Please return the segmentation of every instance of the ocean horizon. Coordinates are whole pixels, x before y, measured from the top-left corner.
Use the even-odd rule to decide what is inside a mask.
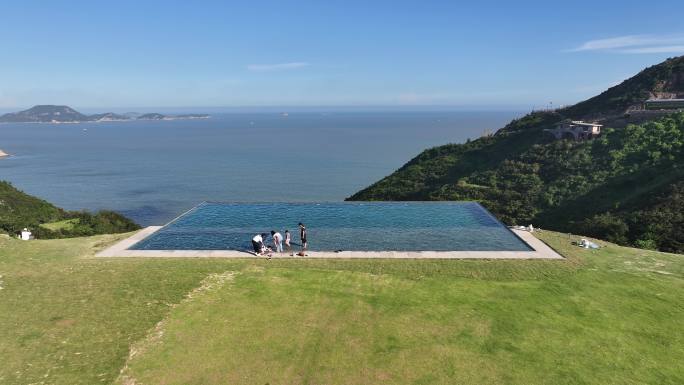
[[[340,201],[392,172],[426,148],[447,143],[459,143],[482,136],[486,132],[493,132],[522,113],[515,111],[389,111],[295,112],[285,115],[274,112],[246,113],[213,113],[209,119],[58,124],[25,123],[0,125],[0,148],[13,156],[0,160],[0,179],[10,181],[18,188],[70,210],[116,210],[143,225],[163,224],[202,201],[259,202],[285,202]]]

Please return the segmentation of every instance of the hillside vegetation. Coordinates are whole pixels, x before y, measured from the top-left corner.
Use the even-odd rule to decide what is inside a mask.
[[[594,97],[561,110],[563,114],[570,118],[581,119],[594,118],[612,114],[621,114],[631,107],[639,104],[652,97],[680,97],[684,95],[684,56],[670,59],[664,62],[645,69],[635,76],[617,85]]]
[[[632,124],[623,129],[606,128],[598,139],[583,142],[555,141],[543,130],[568,117],[578,118],[601,111],[607,116],[657,92],[677,93],[684,90],[684,56],[650,68],[596,97],[567,109],[532,113],[512,122],[492,136],[483,137],[463,144],[451,144],[426,150],[394,173],[352,196],[348,200],[478,200],[503,221],[510,224],[534,224],[556,230],[587,234],[620,243],[668,251],[684,252],[684,156],[684,113],[677,113],[637,125]]]
[[[44,200],[31,196],[15,188],[8,182],[0,181],[0,231],[9,234],[15,234],[25,228],[29,228],[37,238],[56,238],[127,232],[138,229],[139,226],[129,219],[115,212],[109,211],[101,211],[93,214],[86,212],[67,211],[57,207]]]

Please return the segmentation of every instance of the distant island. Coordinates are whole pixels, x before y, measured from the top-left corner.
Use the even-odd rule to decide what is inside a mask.
[[[0,123],[71,123],[94,122],[121,121],[146,120],[169,120],[192,119],[204,119],[211,117],[207,114],[193,114],[165,115],[157,113],[143,113],[145,114],[134,113],[118,114],[110,112],[90,115],[83,114],[68,106],[52,105],[38,105],[26,110],[12,113],[8,113],[0,116]]]

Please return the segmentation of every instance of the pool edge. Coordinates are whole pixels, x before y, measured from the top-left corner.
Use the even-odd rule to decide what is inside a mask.
[[[349,251],[335,252],[309,251],[306,258],[351,259],[552,259],[561,260],[565,258],[529,232],[515,229],[509,229],[529,247],[532,251]],[[154,258],[247,258],[253,259],[262,257],[255,257],[251,252],[235,250],[137,250],[128,248],[153,234],[164,226],[149,226],[139,231],[132,236],[118,242],[104,250],[96,253],[95,257],[121,257]],[[274,253],[275,258],[293,258],[285,253],[281,254]]]

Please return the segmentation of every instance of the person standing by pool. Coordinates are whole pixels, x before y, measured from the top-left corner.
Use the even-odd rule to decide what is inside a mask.
[[[300,231],[300,236],[302,248],[302,251],[298,254],[301,256],[305,256],[306,254],[305,253],[307,249],[308,244],[307,243],[307,230],[304,224],[300,222],[298,225],[299,225]]]
[[[282,243],[283,239],[282,235],[278,232],[272,230],[271,233],[273,241],[274,247],[277,253],[281,253],[283,252],[283,248]]]
[[[254,251],[257,256],[262,255],[263,250],[265,249],[263,242],[263,238],[261,234],[256,234],[252,239],[252,243]]]
[[[289,231],[290,230],[285,230],[285,245],[287,248],[290,255],[291,256],[293,256],[293,253],[291,243],[291,235]]]

